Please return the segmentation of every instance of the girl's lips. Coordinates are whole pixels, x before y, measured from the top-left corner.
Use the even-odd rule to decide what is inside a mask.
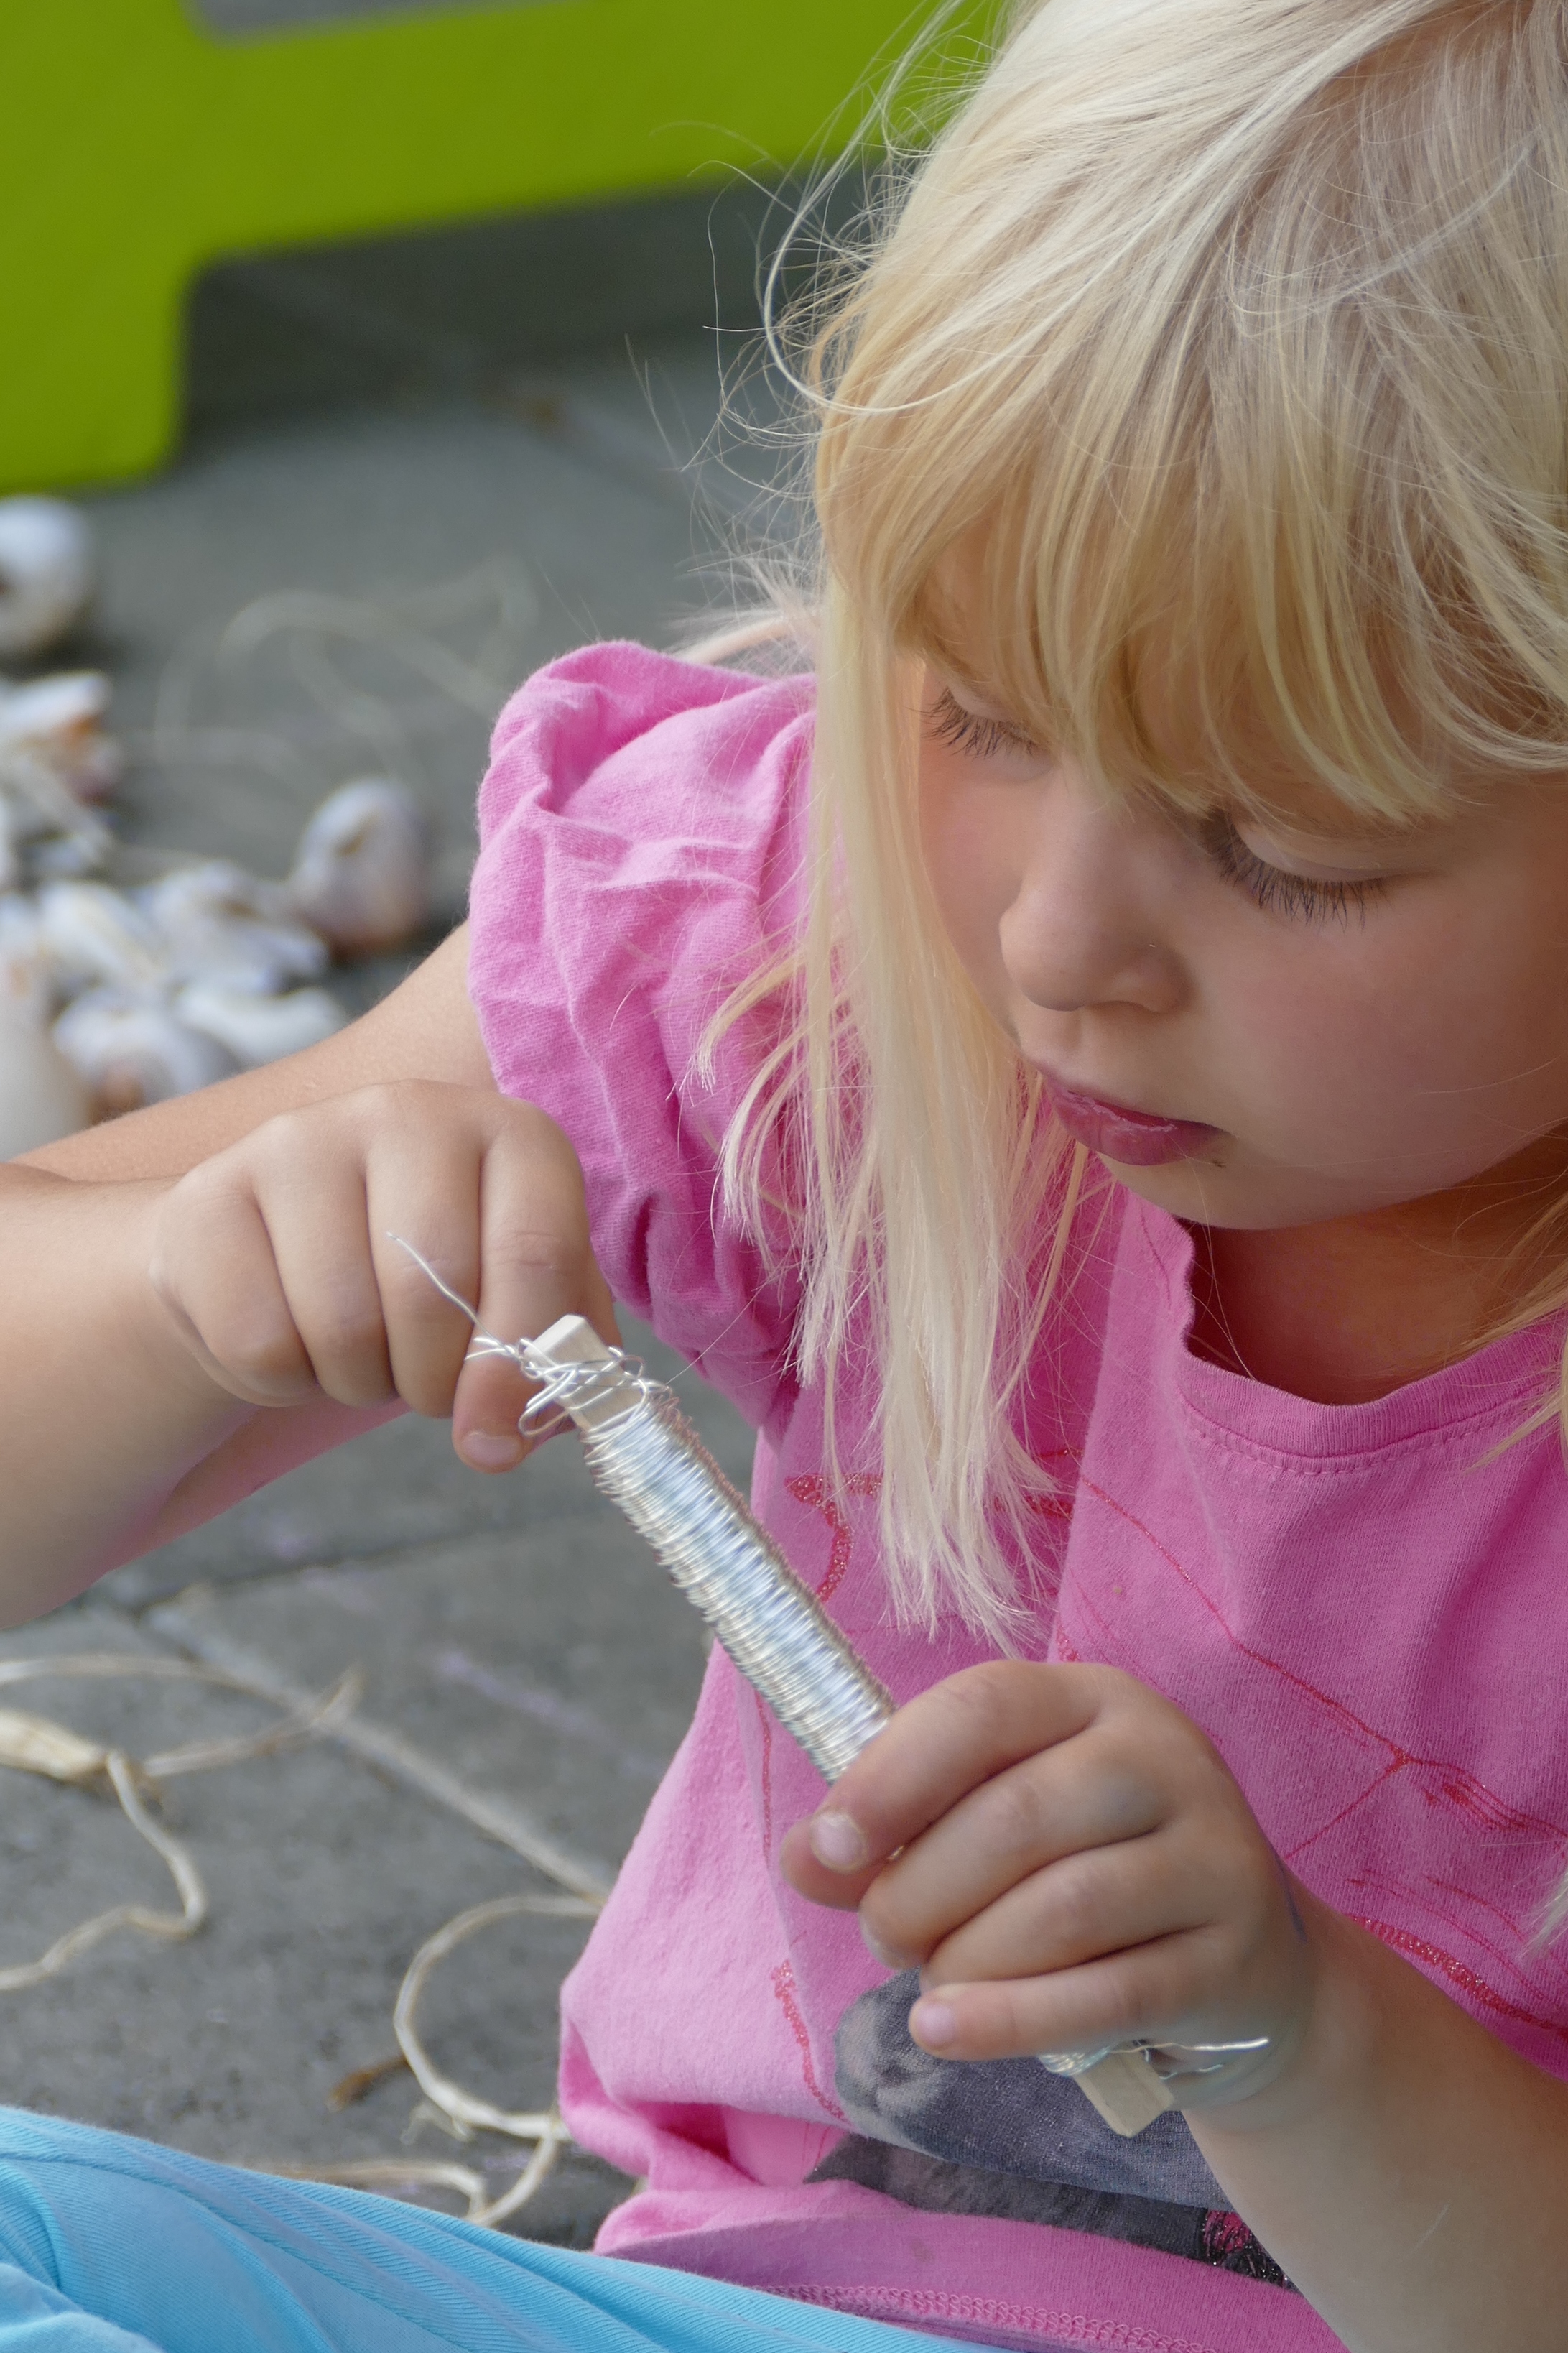
[[[1058,1088],[1047,1076],[1046,1082],[1054,1113],[1071,1137],[1110,1161],[1133,1166],[1154,1166],[1196,1155],[1222,1132],[1210,1124],[1165,1118],[1127,1109],[1085,1094]]]

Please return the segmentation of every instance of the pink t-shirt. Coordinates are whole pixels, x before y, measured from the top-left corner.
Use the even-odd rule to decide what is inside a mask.
[[[1064,1478],[1064,1502],[1038,1518],[1037,1656],[1111,1662],[1166,1693],[1216,1741],[1279,1852],[1318,1895],[1368,1926],[1528,2060],[1568,2078],[1568,1959],[1530,1937],[1568,1862],[1568,1477],[1550,1431],[1494,1454],[1551,1380],[1563,1335],[1554,1320],[1370,1405],[1325,1408],[1232,1376],[1188,1352],[1190,1240],[1173,1219],[1124,1197],[1046,1346],[1030,1441]],[[1179,2116],[1120,2143],[1076,2092],[1028,2062],[952,2067],[916,2052],[902,2027],[910,1989],[871,1960],[852,1918],[807,1905],[777,1875],[781,1835],[821,1797],[821,1781],[719,1652],[694,1719],[563,2000],[563,2101],[575,2135],[647,2184],[608,2219],[600,2246],[862,2314],[995,2344],[1173,2353],[1326,2353],[1337,2341],[1232,2215]],[[705,1088],[692,1060],[711,1008],[793,919],[811,719],[808,681],[757,682],[624,647],[599,647],[552,666],[513,700],[498,724],[473,893],[472,992],[500,1085],[548,1109],[582,1155],[597,1254],[616,1292],[736,1401],[759,1430],[754,1496],[763,1520],[896,1695],[905,1698],[984,1653],[955,1616],[931,1638],[890,1624],[876,1535],[874,1448],[853,1393],[837,1432],[847,1493],[827,1484],[820,1398],[790,1374],[791,1299],[721,1212],[714,1150],[744,1071],[734,1045]]]

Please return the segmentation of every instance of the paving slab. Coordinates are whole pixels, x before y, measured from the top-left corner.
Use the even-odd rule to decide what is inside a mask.
[[[241,437],[201,446],[168,480],[93,501],[105,572],[95,640],[89,646],[114,678],[115,716],[133,759],[116,807],[125,837],[142,849],[233,857],[264,873],[284,872],[304,818],[325,792],[354,775],[395,773],[419,795],[438,833],[442,912],[459,914],[474,844],[473,806],[490,723],[510,688],[542,660],[592,637],[668,638],[700,600],[690,504],[634,488],[527,420],[455,404],[413,413],[274,420]],[[456,692],[421,678],[417,663],[432,645],[461,663]],[[278,605],[258,616],[258,599],[309,596],[321,620],[290,627]],[[225,656],[224,634],[247,611],[260,632],[254,653]],[[357,647],[341,630],[385,629],[382,643]]]

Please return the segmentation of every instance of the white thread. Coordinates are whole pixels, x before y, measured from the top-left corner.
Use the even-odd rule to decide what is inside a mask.
[[[386,1764],[380,1744],[354,1741],[353,1733],[379,1731],[353,1722],[362,1680],[353,1668],[316,1699],[298,1694],[274,1678],[205,1662],[87,1652],[31,1659],[0,1658],[0,1688],[41,1678],[193,1682],[264,1700],[284,1711],[282,1722],[255,1734],[182,1745],[136,1762],[120,1748],[103,1748],[50,1720],[0,1711],[0,1764],[85,1788],[99,1780],[111,1788],[131,1825],[167,1865],[180,1900],[179,1912],[158,1913],[136,1903],[114,1906],[65,1931],[37,1961],[0,1971],[0,1993],[24,1990],[58,1974],[110,1936],[123,1929],[170,1944],[194,1936],[209,1916],[209,1896],[195,1859],[151,1814],[143,1793],[162,1779],[247,1761],[309,1740],[331,1738]],[[468,1936],[499,1920],[521,1915],[594,1918],[606,1891],[597,1873],[540,1841],[523,1841],[479,1799],[427,1760],[414,1758],[424,1768],[400,1777],[521,1853],[569,1891],[560,1895],[511,1895],[468,1909],[426,1940],[409,1964],[393,2014],[401,2065],[412,2072],[427,2103],[464,2139],[479,2127],[532,2146],[526,2163],[497,2199],[484,2176],[470,2168],[420,2159],[376,2158],[327,2166],[283,2160],[254,2168],[291,2178],[384,2189],[446,2188],[465,2196],[469,2221],[495,2228],[527,2205],[571,2141],[555,2107],[534,2113],[503,2111],[464,2089],[435,2067],[417,2031],[417,2008],[435,1966]],[[368,2080],[391,2070],[359,2071]]]

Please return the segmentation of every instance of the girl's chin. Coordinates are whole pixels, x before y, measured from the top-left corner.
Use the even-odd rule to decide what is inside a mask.
[[[1319,1222],[1343,1212],[1314,1195],[1314,1187],[1290,1184],[1287,1171],[1251,1169],[1219,1159],[1188,1159],[1148,1167],[1123,1164],[1102,1156],[1102,1164],[1113,1180],[1129,1192],[1188,1224],[1242,1229],[1266,1229]]]

